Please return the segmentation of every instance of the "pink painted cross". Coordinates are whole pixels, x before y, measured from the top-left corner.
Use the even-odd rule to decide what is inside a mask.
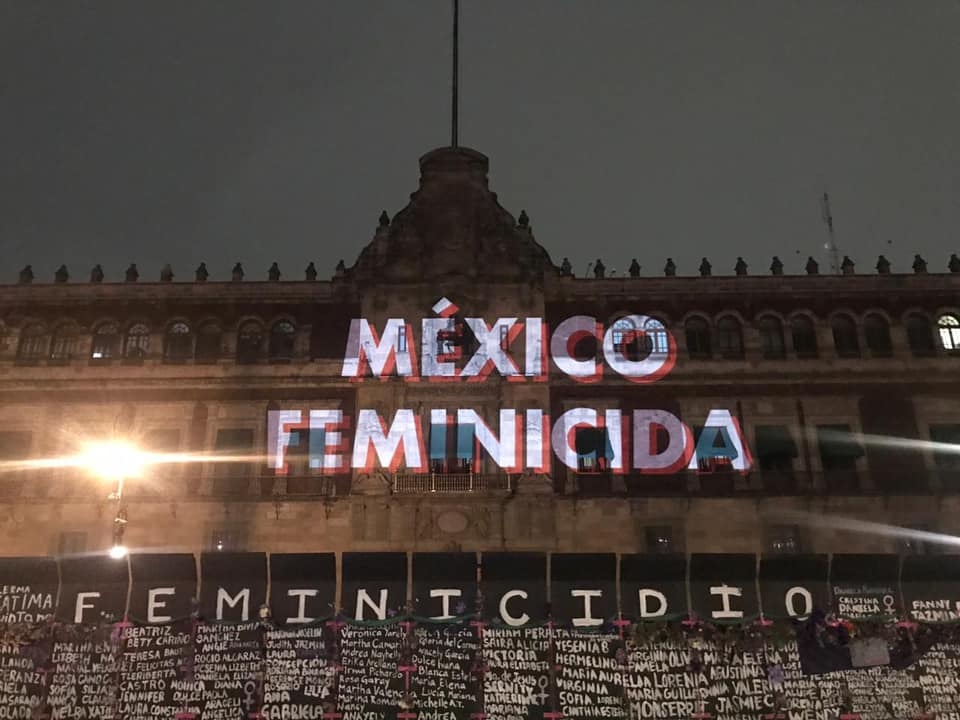
[[[175,720],[196,720],[196,715],[191,712],[179,712],[175,714]]]
[[[699,620],[695,614],[690,614],[687,619],[683,620],[681,624],[687,627],[695,627],[699,624]]]
[[[414,622],[407,620],[400,622],[400,626],[404,628],[405,632],[409,633],[415,624]]]
[[[405,689],[409,691],[410,685],[410,674],[416,672],[417,669],[415,665],[405,665],[398,667],[398,671],[404,674],[405,678]]]
[[[332,628],[334,632],[339,632],[340,628],[347,624],[341,620],[335,618],[334,620],[327,621],[326,625]]]
[[[336,712],[336,710],[332,710],[334,711],[327,712],[322,715],[323,720],[337,720],[342,717],[342,713]]]
[[[847,714],[840,714],[840,720],[860,720],[861,716],[856,713],[849,713]]]
[[[762,627],[766,627],[770,626],[774,624],[774,622],[765,618],[765,616],[761,613],[759,620],[756,623]]]
[[[556,711],[551,712],[545,712],[542,717],[546,720],[561,720],[563,716],[562,712]]]
[[[692,719],[697,720],[708,720],[713,717],[710,713],[701,710],[700,712],[694,713],[691,716]]]
[[[630,621],[621,617],[611,623],[618,628],[619,635],[622,640],[624,636],[624,628],[630,626]]]
[[[415,720],[418,714],[411,712],[396,713],[398,714],[396,716],[398,720]]]
[[[478,713],[472,713],[470,716],[471,720],[485,720],[487,716],[484,712],[480,712]]]
[[[485,623],[481,620],[475,620],[469,622],[469,626],[477,628],[477,637],[482,638],[484,633]]]

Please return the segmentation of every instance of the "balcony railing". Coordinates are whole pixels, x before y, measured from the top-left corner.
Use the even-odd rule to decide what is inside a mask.
[[[506,474],[444,473],[425,473],[423,474],[397,474],[393,476],[392,486],[393,494],[466,493],[511,492],[513,488],[511,476]]]

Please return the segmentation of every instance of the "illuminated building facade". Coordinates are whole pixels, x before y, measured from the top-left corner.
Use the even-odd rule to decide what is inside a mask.
[[[535,240],[529,218],[507,213],[487,186],[487,159],[475,151],[447,148],[422,157],[420,187],[401,212],[381,218],[373,238],[350,268],[341,264],[330,280],[282,278],[275,266],[264,281],[250,281],[238,265],[229,281],[208,280],[204,266],[188,281],[164,271],[155,282],[129,269],[126,282],[106,283],[96,267],[87,283],[58,272],[53,283],[34,281],[26,270],[19,283],[1,287],[0,444],[6,471],[0,479],[0,541],[7,555],[67,555],[109,547],[113,510],[107,485],[72,467],[31,467],[25,461],[69,455],[82,440],[124,436],[150,452],[179,454],[125,483],[126,544],[140,550],[547,550],[563,552],[892,552],[925,550],[917,541],[858,531],[831,516],[953,534],[960,532],[960,458],[949,446],[960,441],[960,261],[952,260],[947,272],[929,272],[919,257],[910,274],[895,274],[881,257],[876,274],[857,273],[848,261],[842,275],[787,276],[776,258],[767,274],[749,274],[742,261],[731,276],[713,275],[706,261],[696,276],[640,274],[610,277],[598,261],[589,278],[577,277]]]

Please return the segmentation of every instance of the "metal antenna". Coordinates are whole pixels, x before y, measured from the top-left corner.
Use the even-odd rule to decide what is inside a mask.
[[[824,247],[828,252],[830,263],[830,269],[832,274],[840,274],[839,251],[835,241],[833,219],[830,206],[829,195],[825,192],[822,197],[821,206],[822,217],[828,229],[828,241]]]
[[[459,109],[458,86],[458,41],[459,19],[459,0],[453,0],[453,55],[452,60],[453,64],[452,73],[452,140],[451,145],[454,149],[458,147],[458,119]]]

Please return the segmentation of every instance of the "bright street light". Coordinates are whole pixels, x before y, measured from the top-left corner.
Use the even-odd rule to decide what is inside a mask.
[[[112,442],[92,443],[85,446],[78,459],[82,467],[104,479],[121,481],[127,478],[139,477],[143,472],[144,466],[148,461],[147,455],[131,444],[123,442],[111,441]]]
[[[87,444],[78,459],[78,464],[100,477],[116,483],[116,488],[109,498],[116,501],[116,510],[112,532],[113,542],[108,554],[112,559],[121,560],[127,556],[129,549],[122,543],[127,521],[127,511],[123,501],[124,482],[128,478],[140,477],[148,460],[147,455],[131,444],[123,442],[112,441]]]

